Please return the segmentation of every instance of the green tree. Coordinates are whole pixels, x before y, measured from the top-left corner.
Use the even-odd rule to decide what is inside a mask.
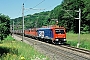
[[[0,14],[0,40],[2,40],[7,37],[8,34],[9,36],[10,30],[10,18],[9,17],[2,14]]]

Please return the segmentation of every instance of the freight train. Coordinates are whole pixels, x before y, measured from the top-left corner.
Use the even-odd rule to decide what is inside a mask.
[[[48,26],[50,27],[45,26],[41,28],[36,28],[28,29],[24,30],[24,35],[27,36],[40,40],[46,41],[47,42],[51,42],[55,44],[62,44],[66,42],[66,32],[64,27],[54,26]],[[15,33],[18,34],[22,34],[22,30],[15,30],[14,34]]]

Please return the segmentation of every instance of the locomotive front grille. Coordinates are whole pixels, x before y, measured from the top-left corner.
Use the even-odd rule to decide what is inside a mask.
[[[64,38],[56,38],[55,41],[58,41],[63,42],[67,40]]]

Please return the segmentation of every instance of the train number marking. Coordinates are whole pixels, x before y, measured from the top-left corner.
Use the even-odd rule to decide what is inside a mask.
[[[44,31],[39,31],[39,37],[44,37]]]

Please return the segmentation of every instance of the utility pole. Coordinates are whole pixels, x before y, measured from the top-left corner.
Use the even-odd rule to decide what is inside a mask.
[[[25,40],[24,39],[24,4],[23,2],[22,13],[23,21],[22,28],[23,26],[22,35],[22,40],[21,41]]]
[[[78,12],[79,13],[79,18],[75,18],[75,19],[79,19],[79,35],[78,35],[78,43],[77,43],[77,48],[79,48],[79,45],[80,45],[81,8],[79,8],[79,11],[77,11],[75,10],[75,12]],[[71,17],[74,17],[72,15],[68,13],[68,11],[72,11],[72,10],[64,10],[65,12],[67,12]],[[62,9],[63,10],[63,9]]]
[[[75,19],[79,19],[79,32],[78,39],[77,48],[79,48],[80,42],[80,32],[81,20],[81,9],[79,7],[79,11],[75,11],[78,12],[79,12],[79,18],[75,18]]]
[[[24,8],[24,2],[23,4],[22,11],[22,15],[23,19],[22,17],[23,21],[22,28],[23,26],[22,35],[22,40],[21,41],[25,40],[24,39],[24,10],[32,9],[33,10],[46,10],[44,9],[38,9],[28,8]]]
[[[14,19],[13,21],[13,38],[14,36]]]

